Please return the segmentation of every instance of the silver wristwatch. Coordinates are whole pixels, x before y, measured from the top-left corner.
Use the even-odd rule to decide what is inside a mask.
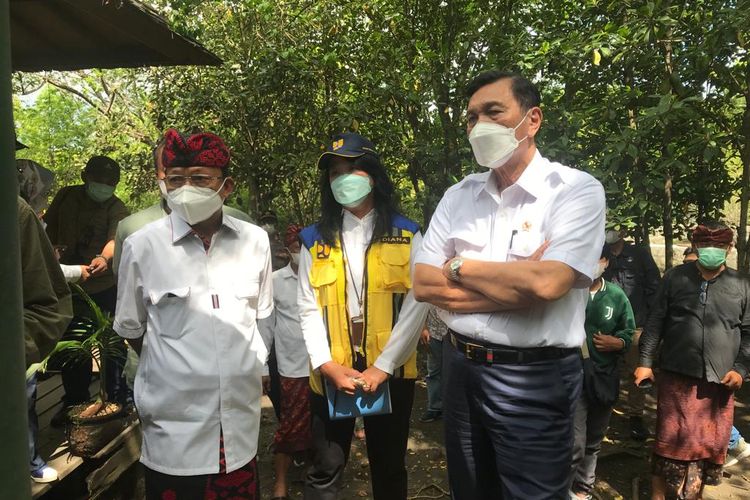
[[[449,270],[449,279],[456,282],[460,282],[460,270],[464,260],[460,257],[454,257],[450,262],[448,266]]]

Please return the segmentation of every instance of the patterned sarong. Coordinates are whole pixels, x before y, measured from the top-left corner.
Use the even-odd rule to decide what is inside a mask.
[[[280,379],[281,393],[281,415],[278,427],[274,437],[274,450],[279,453],[292,454],[308,450],[311,443],[311,421],[309,387],[309,378],[288,378],[281,375]]]
[[[666,479],[668,488],[674,492],[681,491],[679,498],[693,498],[692,494],[698,494],[701,484],[718,484],[721,477],[721,467],[725,460],[733,418],[733,392],[718,384],[662,370],[658,377],[658,394],[656,440],[654,447],[653,473]]]

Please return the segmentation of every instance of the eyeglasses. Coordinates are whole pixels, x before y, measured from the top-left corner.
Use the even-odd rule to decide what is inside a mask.
[[[176,188],[184,186],[189,179],[191,185],[199,187],[209,187],[213,180],[224,178],[220,176],[213,176],[198,174],[186,176],[184,175],[167,175],[165,178],[166,183],[169,187]]]
[[[708,281],[703,281],[701,284],[699,291],[699,300],[701,304],[701,305],[705,305],[707,300],[707,295]]]

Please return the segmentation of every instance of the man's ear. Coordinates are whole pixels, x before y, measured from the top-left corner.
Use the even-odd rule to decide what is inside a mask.
[[[231,194],[234,190],[235,185],[234,181],[232,177],[226,177],[224,181],[223,187],[219,193],[223,200],[226,200]]]
[[[543,114],[541,108],[537,107],[533,107],[528,113],[529,117],[528,120],[528,124],[527,133],[530,138],[534,138],[541,126],[543,119]]]

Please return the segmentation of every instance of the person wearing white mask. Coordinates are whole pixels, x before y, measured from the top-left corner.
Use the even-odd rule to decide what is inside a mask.
[[[165,179],[165,170],[161,161],[161,155],[165,141],[162,136],[152,151],[156,181],[161,195],[158,202],[121,220],[117,226],[114,242],[114,251],[112,261],[112,271],[117,277],[123,245],[126,238],[148,224],[167,216],[171,211],[167,202],[167,189]],[[129,348],[123,370],[126,382],[131,392],[138,363],[138,356],[133,349]],[[247,222],[254,222],[245,212],[226,205],[222,208],[228,215]]]
[[[112,261],[112,271],[117,275],[123,244],[126,238],[147,224],[167,216],[171,211],[167,203],[167,188],[165,182],[165,172],[161,162],[161,154],[164,143],[162,137],[152,151],[155,177],[161,196],[158,202],[125,218],[119,222],[115,238],[114,253]],[[254,222],[247,213],[230,206],[223,206],[226,213],[231,216],[247,222]]]
[[[166,132],[162,155],[170,214],[142,228],[124,241],[118,281],[118,305],[113,328],[139,353],[140,361],[135,380],[134,394],[143,432],[141,460],[145,467],[146,498],[196,498],[196,491],[213,498],[236,497],[259,499],[257,461],[262,371],[270,341],[261,335],[271,331],[258,324],[273,313],[270,245],[267,234],[259,227],[230,216],[223,211],[223,201],[231,194],[235,181],[228,175],[229,151],[219,137],[208,132],[187,137],[172,129]]]
[[[278,424],[273,443],[275,479],[271,500],[287,498],[288,489],[287,472],[295,456],[304,458],[304,453],[308,451],[311,443],[311,419],[309,395],[309,361],[300,324],[299,312],[297,304],[298,272],[300,249],[299,234],[303,227],[296,224],[289,224],[284,235],[282,244],[287,249],[289,261],[288,265],[273,272],[274,312],[272,317],[273,337],[279,377]],[[269,392],[270,380],[264,376],[264,391]]]
[[[650,432],[644,421],[645,401],[646,391],[636,388],[631,375],[638,365],[639,340],[661,279],[659,271],[648,246],[641,246],[625,240],[627,233],[624,229],[614,226],[607,230],[605,238],[607,243],[611,245],[611,256],[610,263],[604,275],[605,279],[620,286],[625,292],[633,308],[636,326],[632,344],[625,356],[625,362],[623,366],[623,374],[626,380],[627,404],[631,438],[642,442],[650,436]]]
[[[588,292],[604,240],[605,198],[601,184],[589,174],[543,158],[535,144],[543,119],[539,90],[526,78],[509,72],[489,71],[478,75],[468,86],[467,133],[476,161],[488,171],[470,175],[447,190],[437,207],[416,260],[414,288],[416,299],[436,305],[449,330],[444,340],[443,414],[450,487],[454,500],[486,498],[564,498],[568,495],[573,439],[573,416],[583,383],[580,350],[585,337],[584,322]]]
[[[584,366],[584,377],[583,390],[578,402],[575,415],[575,433],[571,485],[571,498],[591,499],[594,486],[597,460],[615,403],[619,395],[620,379],[619,366],[631,343],[635,327],[633,310],[624,291],[615,284],[605,281],[602,275],[608,265],[611,253],[609,244],[605,244],[602,249],[594,280],[589,288],[589,298],[587,303],[585,324],[586,338],[581,348]]]

